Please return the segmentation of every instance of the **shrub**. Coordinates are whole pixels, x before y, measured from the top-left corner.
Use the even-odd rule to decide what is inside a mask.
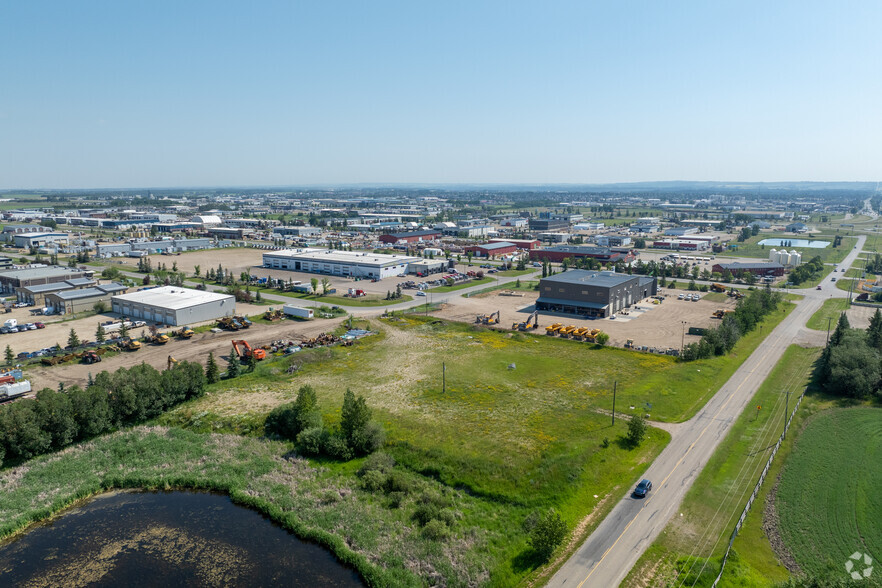
[[[640,415],[634,415],[630,420],[628,426],[628,432],[626,437],[627,441],[631,447],[636,447],[644,440],[647,430],[646,422]]]
[[[347,461],[353,458],[353,453],[341,436],[325,432],[327,433],[323,440],[323,452],[329,457],[343,461]]]
[[[387,507],[390,508],[400,508],[403,502],[407,495],[405,492],[391,492],[388,494]]]
[[[449,505],[449,501],[440,495],[426,491],[421,494],[417,500],[417,506],[413,516],[420,526],[424,526],[434,519],[440,519],[441,515],[441,511]]]
[[[371,492],[376,492],[384,489],[386,484],[386,477],[380,470],[371,470],[362,476],[361,481],[363,488]]]
[[[409,494],[414,488],[414,484],[411,478],[407,477],[403,472],[393,470],[387,474],[386,485],[386,491],[391,494],[396,493]]]
[[[529,538],[529,544],[540,558],[544,561],[548,560],[553,552],[566,536],[567,528],[560,515],[553,508],[539,518],[531,532]]]
[[[395,465],[395,461],[393,457],[383,452],[376,452],[367,457],[357,473],[358,476],[363,476],[372,471],[378,471],[383,474],[390,472]]]
[[[302,431],[297,437],[297,443],[301,451],[306,455],[317,456],[321,455],[324,445],[324,438],[327,434],[323,428],[319,427],[315,427]]]
[[[449,534],[448,526],[443,522],[434,518],[428,522],[424,527],[422,531],[424,537],[434,541],[439,541],[447,538]]]
[[[382,447],[385,441],[385,432],[382,426],[376,422],[372,421],[365,424],[362,429],[355,431],[352,436],[350,443],[350,447],[355,454],[360,455],[370,454]]]

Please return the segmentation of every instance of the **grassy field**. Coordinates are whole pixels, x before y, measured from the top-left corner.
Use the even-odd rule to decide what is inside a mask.
[[[411,482],[424,490],[446,493],[459,517],[452,537],[442,544],[426,538],[411,520],[416,496],[407,498],[398,508],[387,508],[380,497],[361,489],[352,473],[359,467],[361,460],[329,468],[289,455],[289,444],[230,435],[204,434],[163,427],[140,427],[99,438],[0,472],[3,500],[0,504],[0,537],[6,536],[85,497],[116,488],[170,489],[184,487],[228,493],[236,502],[256,509],[297,534],[331,548],[343,562],[357,569],[371,586],[423,586],[418,570],[433,569],[452,586],[467,586],[473,582],[494,583],[489,571],[502,551],[524,542],[510,533],[511,517],[524,518],[525,511],[468,496],[465,492],[444,488],[430,479],[409,475]]]
[[[873,554],[882,554],[882,495],[878,491],[882,482],[882,468],[878,467],[882,454],[882,409],[869,407],[829,410],[816,416],[799,436],[795,448],[782,473],[776,502],[782,539],[803,571],[821,574],[832,568],[839,568],[855,551]]]
[[[412,296],[404,294],[399,298],[392,300],[385,300],[384,296],[376,295],[369,295],[358,298],[345,297],[341,295],[320,295],[292,292],[282,292],[275,289],[263,288],[259,288],[252,286],[251,291],[253,294],[259,291],[263,294],[269,294],[288,297],[301,300],[306,304],[313,303],[355,307],[378,307],[392,305],[413,300]],[[270,304],[280,304],[277,302],[270,302]]]
[[[463,289],[491,282],[494,279],[490,277],[483,277],[485,278],[475,279],[450,286],[441,286],[428,289],[429,292],[438,293],[444,293]]]
[[[719,572],[720,561],[734,525],[768,458],[770,446],[774,444],[783,428],[786,391],[791,391],[790,407],[794,406],[795,398],[810,381],[813,363],[820,355],[820,349],[808,349],[793,345],[788,349],[715,452],[678,509],[684,516],[675,518],[632,570],[622,586],[664,586],[683,583],[687,586],[709,587]],[[792,445],[792,434],[780,450],[761,494],[748,519],[735,543],[736,556],[728,562],[724,578],[726,586],[769,586],[787,579],[789,573],[778,561],[761,527],[764,500]],[[799,413],[803,418],[828,401],[807,396]],[[651,582],[644,582],[649,570],[653,570]]]
[[[857,237],[843,237],[841,245],[834,249],[831,245],[825,248],[788,247],[787,250],[796,250],[802,254],[803,261],[807,261],[818,255],[824,263],[840,263],[853,248],[857,241]],[[742,243],[737,243],[738,246],[736,250],[717,255],[720,256],[747,257],[767,258],[771,249],[777,249],[781,247],[763,246],[757,244],[761,240],[770,238],[795,239],[803,239],[807,237],[782,234],[760,234],[749,239]],[[822,236],[814,236],[814,240],[828,240],[832,242],[832,236]]]
[[[825,300],[821,308],[807,321],[806,326],[811,329],[820,330],[826,330],[828,326],[828,319],[832,319],[830,323],[831,328],[835,328],[838,319],[841,312],[848,310],[849,306],[847,298],[833,298]]]
[[[216,489],[259,509],[303,535],[331,546],[340,557],[358,568],[376,585],[416,585],[426,581],[412,570],[434,569],[448,586],[481,585],[508,586],[537,577],[520,524],[531,511],[555,506],[572,529],[587,518],[580,537],[591,531],[614,502],[605,498],[634,483],[670,439],[668,434],[653,427],[639,449],[624,444],[625,420],[613,424],[598,410],[610,407],[613,381],[619,384],[618,406],[626,412],[650,411],[654,419],[681,420],[690,416],[724,383],[763,338],[759,330],[743,338],[730,356],[689,363],[658,356],[534,335],[510,333],[409,315],[370,323],[379,333],[348,347],[314,349],[260,364],[255,372],[211,386],[206,396],[184,404],[159,419],[162,426],[119,433],[0,472],[4,500],[0,512],[0,532],[8,532],[55,511],[77,498],[111,487],[191,487]],[[312,462],[288,456],[289,445],[261,440],[263,419],[271,408],[292,399],[302,384],[314,385],[327,423],[337,423],[343,391],[348,387],[363,395],[389,434],[386,449],[416,486],[449,496],[458,515],[453,537],[442,544],[425,539],[411,522],[416,493],[394,509],[385,497],[361,490],[354,475],[360,463]],[[766,320],[765,334],[793,307],[789,307]],[[442,388],[441,363],[446,363],[446,382]]]

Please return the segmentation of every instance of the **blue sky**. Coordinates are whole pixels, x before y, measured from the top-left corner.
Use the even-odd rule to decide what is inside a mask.
[[[882,2],[656,2],[399,2],[47,1],[5,2],[0,9],[0,188],[70,188],[433,182],[570,183],[669,180],[878,180],[882,174]]]

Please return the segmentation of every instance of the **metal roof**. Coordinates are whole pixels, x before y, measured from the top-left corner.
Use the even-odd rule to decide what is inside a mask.
[[[19,279],[27,279],[49,277],[70,276],[70,278],[74,278],[83,276],[85,272],[57,266],[45,266],[47,267],[17,269],[13,270],[8,270],[0,272],[0,277]]]
[[[602,309],[608,307],[609,303],[603,304],[604,303],[591,302],[575,300],[539,297],[536,303],[555,304],[566,306],[585,307],[583,308]]]
[[[83,298],[87,298],[99,296],[106,296],[107,293],[97,288],[86,288],[82,289],[65,290],[51,294],[63,300],[73,300]]]
[[[513,243],[504,241],[502,242],[494,242],[481,245],[478,245],[479,248],[486,250],[493,250],[503,248],[514,247],[518,247]]]
[[[212,292],[172,286],[165,286],[157,288],[113,296],[112,301],[128,302],[173,310],[177,310],[203,304],[222,301],[234,302],[234,296]]]
[[[609,255],[613,254],[611,249],[604,247],[578,246],[555,246],[547,248],[538,251],[560,252],[577,254],[598,255]]]
[[[542,282],[550,282],[576,284],[580,284],[604,287],[614,287],[628,282],[637,278],[636,276],[606,271],[570,270],[559,274],[557,274],[541,279]]]
[[[729,270],[748,269],[758,268],[763,269],[783,269],[784,266],[775,262],[732,262],[728,263],[717,263],[721,268]]]
[[[402,255],[379,254],[368,252],[348,251],[324,249],[301,249],[299,250],[282,250],[264,254],[264,258],[280,257],[316,263],[332,263],[369,266],[374,266],[372,267],[405,264],[412,263],[422,258]]]

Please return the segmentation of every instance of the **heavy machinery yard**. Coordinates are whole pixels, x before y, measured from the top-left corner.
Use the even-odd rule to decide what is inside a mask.
[[[666,290],[663,303],[655,304],[649,299],[639,302],[627,310],[627,314],[620,313],[614,318],[590,320],[564,314],[543,312],[534,315],[534,306],[538,293],[524,291],[520,297],[506,296],[503,291],[496,291],[467,298],[456,298],[442,305],[440,310],[432,314],[442,318],[499,328],[546,333],[545,329],[555,323],[559,323],[561,327],[573,327],[564,334],[566,338],[583,341],[586,333],[596,328],[610,336],[608,345],[625,347],[628,340],[633,340],[634,348],[639,349],[645,347],[659,350],[678,349],[685,343],[695,342],[701,337],[687,333],[690,327],[705,328],[716,326],[720,320],[714,316],[717,310],[728,311],[734,310],[736,302],[734,297],[727,297],[722,302],[718,297],[706,301],[704,292],[696,302],[677,299],[680,290]],[[556,337],[563,335],[556,331]]]

